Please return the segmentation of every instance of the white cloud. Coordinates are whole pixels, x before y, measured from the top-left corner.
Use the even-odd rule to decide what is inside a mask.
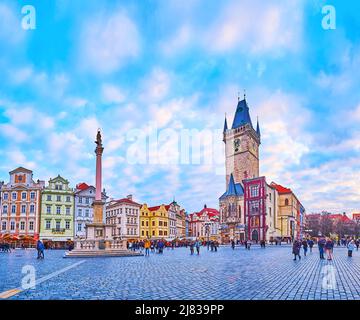
[[[24,39],[25,35],[25,31],[21,26],[21,15],[15,13],[15,8],[8,6],[4,3],[0,3],[0,40],[2,43],[2,45],[17,45],[21,43]]]
[[[112,104],[113,103],[121,103],[125,101],[125,95],[120,88],[114,85],[110,84],[103,84],[101,89],[101,93],[103,101],[106,103]]]
[[[152,102],[159,101],[165,98],[169,92],[171,85],[171,78],[168,72],[162,69],[158,68],[154,68],[151,73],[143,82],[143,94],[141,95],[141,99],[148,102]]]
[[[137,57],[140,51],[140,36],[136,24],[129,18],[125,12],[119,10],[111,14],[102,14],[86,19],[86,24],[80,34],[80,41],[79,62],[88,71],[99,73],[110,73],[117,70],[130,58]]]
[[[29,138],[27,134],[26,133],[15,126],[10,124],[0,124],[0,129],[1,135],[8,137],[10,140],[15,142],[18,143],[24,142],[28,140]]]
[[[302,29],[302,9],[300,1],[294,1],[284,4],[280,4],[274,1],[247,1],[232,1],[219,14],[218,18],[206,33],[205,40],[209,49],[214,51],[225,52],[229,50],[236,49],[249,50],[254,53],[272,52],[284,49],[293,51],[299,49]]]

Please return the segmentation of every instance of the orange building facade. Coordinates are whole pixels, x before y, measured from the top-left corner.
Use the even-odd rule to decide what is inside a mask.
[[[30,236],[35,238],[35,239],[39,237],[40,225],[39,227],[41,204],[41,192],[45,185],[44,181],[37,180],[36,183],[33,179],[33,171],[21,167],[9,172],[10,178],[9,184],[1,183],[0,196],[1,200],[0,213],[0,232],[2,235],[9,234],[13,236]]]

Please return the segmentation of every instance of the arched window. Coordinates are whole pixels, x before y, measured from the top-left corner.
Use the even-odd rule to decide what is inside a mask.
[[[258,241],[258,231],[257,230],[253,230],[251,238],[253,238],[250,240],[257,241]]]
[[[289,205],[289,201],[286,197],[285,202],[285,206],[288,206]]]

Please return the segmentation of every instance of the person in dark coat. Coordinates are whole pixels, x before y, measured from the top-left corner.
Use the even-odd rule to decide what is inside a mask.
[[[306,256],[308,248],[308,243],[305,238],[302,242],[302,244],[304,252],[304,256]]]
[[[234,251],[235,248],[235,242],[233,239],[231,242],[231,246]]]
[[[324,238],[321,238],[320,240],[319,238],[318,245],[320,257],[321,260],[324,260],[325,259],[324,254],[324,249],[326,241]]]
[[[39,240],[37,242],[36,249],[37,247],[37,252],[38,254],[37,259],[44,259],[44,250],[45,248],[43,243]]]
[[[300,253],[301,243],[299,241],[295,240],[293,243],[293,246],[292,250],[293,248],[294,260],[296,261],[297,256],[298,256],[300,261],[301,258]]]
[[[308,240],[308,245],[310,249],[310,253],[312,253],[312,249],[314,245],[314,241],[311,239]]]

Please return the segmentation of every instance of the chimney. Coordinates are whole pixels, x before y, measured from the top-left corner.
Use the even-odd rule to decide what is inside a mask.
[[[204,209],[208,208],[207,207],[206,203],[205,205],[204,203]]]
[[[132,194],[128,195],[127,194],[127,199],[131,201],[133,200],[133,198]]]

